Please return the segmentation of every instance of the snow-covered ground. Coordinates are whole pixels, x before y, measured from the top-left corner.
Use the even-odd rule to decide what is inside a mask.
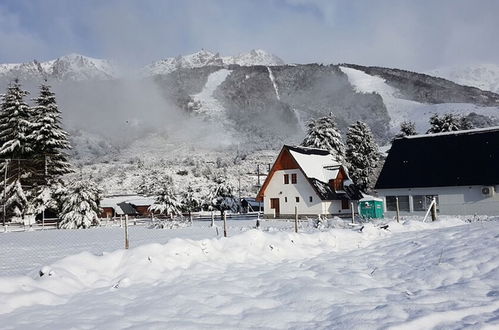
[[[387,231],[369,224],[361,231],[349,229],[332,229],[295,234],[288,229],[284,231],[251,230],[243,224],[236,230],[237,225],[231,224],[232,236],[226,239],[214,237],[213,229],[206,226],[173,230],[153,230],[181,237],[168,240],[166,244],[146,244],[127,251],[122,250],[96,255],[86,252],[70,256],[43,268],[45,275],[0,277],[1,329],[35,328],[50,329],[74,328],[139,329],[147,328],[218,329],[251,328],[280,329],[353,329],[396,328],[402,329],[457,328],[484,328],[497,329],[499,324],[499,228],[496,221],[467,223],[457,218],[442,218],[437,223],[407,221],[401,224],[390,223]],[[47,244],[44,233],[27,249],[12,235],[33,235],[39,233],[1,234],[1,241],[7,239],[27,253]],[[100,230],[75,231],[78,235],[100,236]],[[180,234],[186,230],[203,231],[211,235]]]
[[[466,115],[472,112],[482,115],[497,118],[499,111],[499,107],[481,107],[473,104],[457,103],[428,104],[402,99],[398,90],[388,85],[385,80],[379,77],[369,75],[362,71],[346,67],[340,67],[343,72],[348,76],[349,81],[359,93],[377,93],[382,97],[390,118],[390,127],[393,132],[399,132],[400,124],[404,121],[411,121],[415,123],[418,132],[423,133],[429,128],[429,118],[434,114],[443,115],[441,114],[450,113],[460,115]]]

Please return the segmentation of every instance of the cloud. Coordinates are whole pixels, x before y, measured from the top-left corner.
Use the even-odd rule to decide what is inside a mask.
[[[181,1],[163,0],[115,0],[103,1],[95,0],[65,1],[5,0],[0,6],[0,40],[3,46],[0,52],[0,62],[37,58],[46,59],[72,52],[79,52],[89,56],[113,58],[128,66],[139,66],[161,58],[192,52],[203,48],[229,55],[255,48],[267,49],[290,62],[320,62],[329,63],[348,62],[425,70],[440,66],[476,62],[498,62],[499,44],[495,35],[499,25],[496,15],[499,10],[499,2],[491,0],[477,2],[461,0],[380,1],[284,0],[243,0],[239,1],[219,0],[189,0]]]

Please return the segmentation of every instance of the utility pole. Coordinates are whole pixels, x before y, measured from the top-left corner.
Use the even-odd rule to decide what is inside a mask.
[[[259,189],[260,187],[260,164],[257,164],[257,185]]]
[[[238,167],[238,208],[240,214],[241,212],[241,179],[240,170]]]

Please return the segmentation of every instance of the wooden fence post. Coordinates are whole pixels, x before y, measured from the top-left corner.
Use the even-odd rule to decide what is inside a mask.
[[[396,217],[398,224],[399,222],[400,215],[399,212],[400,214],[399,207],[399,201],[398,197],[399,196],[395,197],[396,201]]]
[[[298,209],[296,205],[295,208],[295,233],[298,233]]]
[[[128,216],[126,213],[125,218],[125,232],[124,230],[125,234],[125,249],[129,249],[129,245],[128,228]]]
[[[223,214],[223,218],[224,232],[224,237],[227,237],[227,226],[226,219],[227,215],[226,217],[226,213],[224,210]]]
[[[433,196],[431,211],[432,221],[436,221],[437,219],[436,201],[436,200],[435,196],[434,198]]]
[[[354,207],[354,203],[352,201],[351,204],[351,210],[352,220],[352,224],[354,223],[355,213]]]

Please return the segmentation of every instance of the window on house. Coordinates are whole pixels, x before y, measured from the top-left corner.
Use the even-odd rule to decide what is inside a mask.
[[[436,198],[437,208],[438,211],[438,196],[432,195],[414,195],[413,198],[413,210],[416,211],[427,211],[434,197]]]
[[[295,173],[291,174],[291,180],[292,184],[296,184],[297,182],[297,175],[298,174]]]
[[[341,200],[341,207],[343,210],[348,209],[350,208],[350,204],[349,200]]]
[[[284,184],[289,184],[289,174],[284,174]]]
[[[300,198],[299,197],[295,197],[296,203],[299,203],[300,202]]]
[[[287,197],[285,197],[285,201],[287,204],[288,200]]]
[[[409,196],[390,196],[386,196],[386,203],[387,211],[396,211],[396,198],[398,197],[399,209],[400,211],[404,211],[409,212]]]
[[[309,198],[309,202],[313,202],[313,198],[311,195]]]

